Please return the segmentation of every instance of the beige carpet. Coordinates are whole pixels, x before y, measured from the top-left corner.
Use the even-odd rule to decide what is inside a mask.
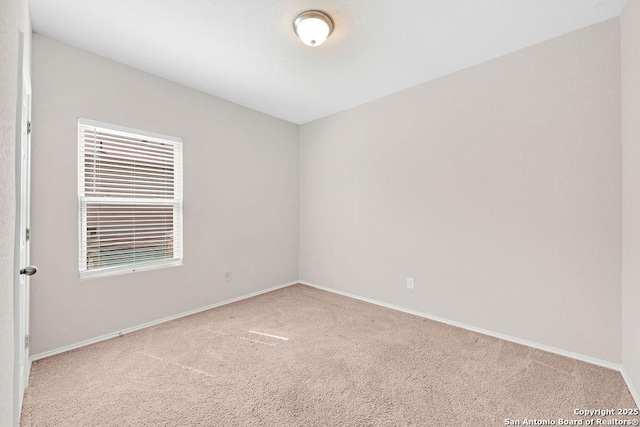
[[[628,408],[636,407],[621,377],[617,372],[300,285],[296,285],[35,362],[32,371],[21,420],[21,426],[502,426],[506,419],[610,419],[623,417],[581,417],[573,414],[574,409]]]

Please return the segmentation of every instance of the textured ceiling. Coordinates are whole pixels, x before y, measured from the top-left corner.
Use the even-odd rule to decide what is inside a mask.
[[[236,103],[298,124],[317,119],[569,32],[619,15],[625,0],[285,0],[30,0],[34,31],[66,43]],[[298,13],[308,9],[320,9],[329,13],[335,21],[335,30],[325,44],[314,48],[303,45],[294,34],[291,23]]]

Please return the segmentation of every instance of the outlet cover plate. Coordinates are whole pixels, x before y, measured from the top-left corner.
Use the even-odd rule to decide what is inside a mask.
[[[407,277],[406,284],[407,288],[413,290],[415,287],[415,279],[411,277]]]

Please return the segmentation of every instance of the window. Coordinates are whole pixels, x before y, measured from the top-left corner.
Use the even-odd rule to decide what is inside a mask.
[[[182,139],[150,133],[80,118],[78,122],[79,164],[78,188],[79,206],[79,277],[113,274],[182,264]]]

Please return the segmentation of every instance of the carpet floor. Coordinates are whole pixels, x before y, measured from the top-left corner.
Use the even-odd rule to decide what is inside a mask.
[[[21,426],[428,426],[503,426],[508,420],[545,420],[580,419],[626,419],[621,416],[575,416],[574,409],[635,408],[635,403],[618,372],[301,285],[296,285],[34,362],[21,417]]]

